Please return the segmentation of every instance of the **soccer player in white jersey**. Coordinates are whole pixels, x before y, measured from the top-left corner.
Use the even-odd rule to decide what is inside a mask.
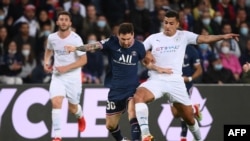
[[[67,12],[63,11],[58,14],[56,23],[58,27],[58,31],[49,35],[48,38],[47,46],[44,57],[44,70],[47,72],[52,72],[52,79],[50,85],[49,91],[51,95],[52,109],[52,126],[54,133],[54,139],[51,141],[61,141],[61,133],[62,127],[60,123],[61,111],[63,100],[66,97],[68,101],[68,107],[69,111],[75,115],[78,120],[78,127],[80,132],[84,131],[85,127],[85,120],[82,114],[82,109],[79,104],[82,91],[81,71],[81,67],[87,63],[86,52],[79,52],[69,53],[65,50],[64,46],[69,44],[77,46],[83,45],[83,42],[79,35],[74,32],[70,30],[71,24],[71,15]],[[51,67],[50,60],[52,54],[54,58],[54,62],[53,67]]]
[[[148,124],[148,118],[149,112],[148,107],[146,103],[151,102],[164,96],[165,95],[170,103],[173,104],[181,118],[186,122],[189,129],[193,135],[195,141],[200,141],[202,140],[199,127],[197,122],[194,116],[192,107],[192,103],[187,93],[185,86],[184,80],[182,76],[182,66],[185,52],[187,44],[192,44],[209,43],[217,41],[224,39],[229,39],[234,38],[238,40],[238,34],[212,35],[198,35],[188,31],[181,31],[176,29],[179,27],[179,17],[177,12],[172,11],[168,11],[165,16],[164,21],[164,31],[162,32],[150,35],[144,42],[144,45],[147,50],[151,49],[152,54],[154,58],[152,60],[155,64],[157,66],[164,68],[171,68],[173,72],[172,74],[160,74],[153,70],[149,70],[149,79],[138,87],[136,92],[134,96],[136,115],[141,129],[142,139],[144,141],[151,141],[155,138],[151,135]]]

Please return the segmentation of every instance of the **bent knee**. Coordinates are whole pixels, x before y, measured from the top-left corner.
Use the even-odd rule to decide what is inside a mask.
[[[117,125],[108,123],[106,123],[106,126],[107,130],[112,131],[114,131],[117,127]]]
[[[140,103],[149,102],[153,100],[154,100],[154,95],[148,90],[145,88],[142,87],[138,88],[134,96],[134,99],[135,103]]]

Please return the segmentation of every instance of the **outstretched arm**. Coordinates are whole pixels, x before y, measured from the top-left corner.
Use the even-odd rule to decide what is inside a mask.
[[[198,44],[203,43],[210,43],[215,42],[220,40],[231,39],[235,39],[237,42],[239,39],[238,40],[239,34],[235,34],[231,33],[230,34],[218,35],[199,35],[197,41]]]
[[[76,50],[85,52],[99,49],[102,49],[102,44],[99,42],[94,42],[96,43],[86,44],[79,47],[69,45],[65,46],[65,48],[68,52],[72,52],[76,51]]]

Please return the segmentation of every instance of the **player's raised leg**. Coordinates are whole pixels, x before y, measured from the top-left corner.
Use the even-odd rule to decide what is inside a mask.
[[[143,87],[139,87],[136,92],[134,96],[135,106],[136,116],[138,120],[140,126],[142,137],[142,141],[153,141],[154,139],[154,138],[151,134],[149,128],[148,119],[149,115],[149,111],[148,107],[146,103],[152,101],[154,98],[154,96],[150,91]]]

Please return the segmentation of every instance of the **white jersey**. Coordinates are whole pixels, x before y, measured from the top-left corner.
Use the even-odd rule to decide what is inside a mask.
[[[71,31],[70,35],[63,39],[58,36],[58,32],[53,33],[48,36],[47,48],[50,50],[53,50],[54,54],[54,67],[63,66],[65,66],[75,62],[79,57],[87,53],[78,51],[69,53],[65,50],[65,46],[67,45],[71,45],[76,46],[78,47],[83,45],[83,42],[79,35],[72,31]],[[64,74],[66,74],[72,76],[77,76],[78,78],[81,71],[81,69],[79,66],[79,68],[72,70]],[[55,72],[57,71],[53,71],[53,74],[57,73]],[[55,68],[52,69],[55,70]]]
[[[175,34],[176,35],[170,36],[172,37],[167,36],[162,32],[150,35],[144,42],[145,49],[147,50],[152,49],[152,53],[156,60],[156,64],[154,65],[164,68],[170,68],[173,70],[173,74],[160,74],[155,71],[151,70],[149,72],[149,76],[152,77],[157,77],[161,79],[174,80],[178,77],[182,77],[182,66],[184,58],[186,47],[189,44],[197,44],[197,39],[198,35],[194,33],[187,31],[183,31],[177,30]]]

